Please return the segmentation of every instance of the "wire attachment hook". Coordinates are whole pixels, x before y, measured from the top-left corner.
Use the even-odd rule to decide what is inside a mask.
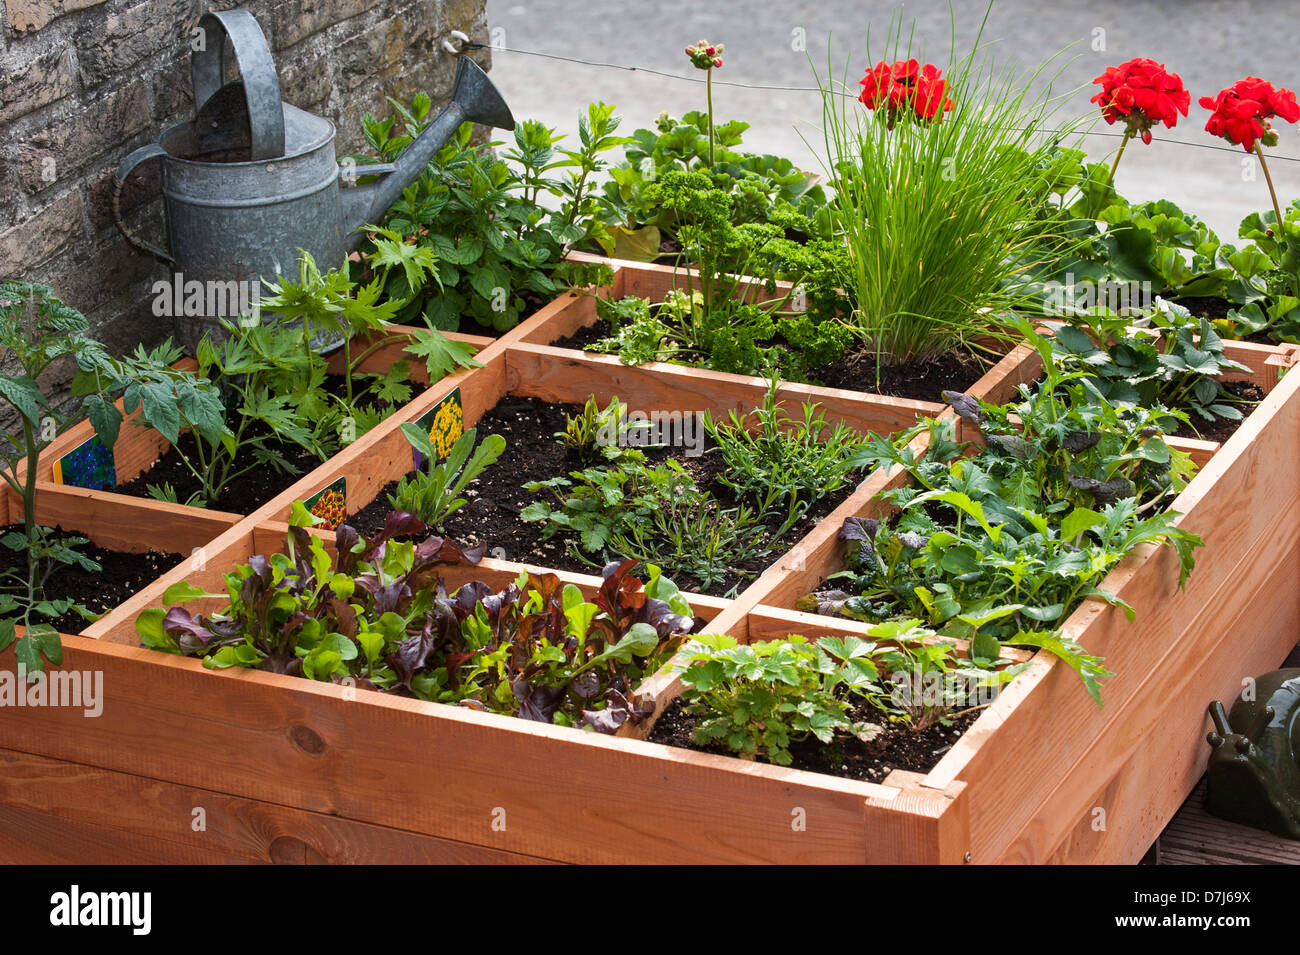
[[[459,30],[452,30],[442,42],[441,46],[444,51],[450,54],[459,55],[465,52],[466,46],[469,42],[469,37],[463,32]]]

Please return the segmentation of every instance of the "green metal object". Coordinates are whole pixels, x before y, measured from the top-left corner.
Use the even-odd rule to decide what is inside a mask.
[[[1218,700],[1208,710],[1217,730],[1206,735],[1212,750],[1208,764],[1207,787],[1207,809],[1214,815],[1300,840],[1300,667],[1273,671],[1256,679],[1250,699],[1238,699],[1229,715]]]

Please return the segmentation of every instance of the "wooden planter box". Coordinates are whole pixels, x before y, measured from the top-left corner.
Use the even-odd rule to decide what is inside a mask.
[[[283,546],[288,503],[343,475],[355,507],[409,467],[409,450],[394,417],[249,517],[198,527],[187,523],[167,540],[174,549],[201,548],[202,562],[179,566],[77,636],[65,636],[63,670],[103,674],[103,715],[87,719],[78,708],[5,708],[0,719],[0,862],[533,862],[1134,862],[1194,785],[1205,763],[1206,704],[1235,695],[1243,678],[1275,667],[1294,643],[1300,619],[1300,489],[1294,477],[1300,465],[1300,374],[1283,378],[1233,439],[1207,451],[1208,464],[1172,506],[1185,514],[1180,523],[1207,539],[1185,593],[1177,591],[1176,559],[1167,549],[1145,548],[1112,571],[1105,585],[1137,608],[1135,625],[1109,607],[1087,603],[1069,619],[1066,630],[1114,669],[1099,710],[1067,666],[1040,654],[928,775],[894,772],[881,784],[863,783],[261,672],[205,670],[199,662],[138,648],[133,620],[176,579],[212,584],[236,563]],[[486,366],[459,380],[467,426],[508,392],[565,401],[617,394],[635,406],[747,411],[763,396],[764,381],[667,365],[643,370],[514,339],[484,357]],[[842,564],[836,533],[843,516],[872,513],[874,496],[891,478],[875,475],[735,601],[690,597],[709,629],[745,640],[854,633],[861,624],[792,611],[793,600]],[[819,400],[831,418],[882,416],[875,429],[895,430],[943,407],[788,384],[786,400]],[[111,499],[81,504],[92,493],[42,484],[43,509],[83,507],[99,521],[90,536],[115,547],[157,530],[117,511]],[[486,560],[477,568],[447,568],[448,580],[513,578],[518,565]],[[661,709],[677,692],[672,678],[657,675],[642,688]],[[400,411],[400,420],[417,420],[445,395],[435,387]],[[590,589],[595,578],[564,574],[565,579]]]
[[[169,450],[170,444],[154,430],[136,426],[137,415],[131,415],[123,423],[119,438],[113,449],[114,466],[118,483],[125,483],[144,472]],[[447,333],[449,338],[473,345],[476,349],[475,359],[482,362],[526,334],[535,326],[546,323],[552,314],[565,308],[579,297],[576,293],[568,292],[561,295],[514,328],[497,338],[459,333]],[[39,460],[38,486],[42,489],[56,485],[55,462],[91,438],[94,433],[88,421],[83,421],[60,436],[43,451]],[[358,370],[364,373],[383,373],[397,361],[409,358],[402,349],[413,328],[392,325],[387,336],[389,344],[376,350],[361,363]],[[129,511],[154,502],[108,490],[88,492],[98,498]],[[228,527],[243,516],[177,504],[166,504],[174,513],[213,517],[218,516]],[[418,386],[427,386],[428,380],[422,364],[416,359],[410,363],[412,382]],[[339,350],[331,356],[330,372],[341,373],[343,358]],[[453,383],[465,378],[469,371],[462,371],[438,383]],[[194,368],[193,359],[183,359],[180,366]],[[360,349],[372,343],[362,339],[354,347]],[[363,444],[367,436],[362,436],[356,444]],[[144,513],[153,513],[154,509],[146,507]],[[404,409],[397,409],[393,415],[400,415]]]
[[[134,614],[118,612],[99,640],[67,636],[62,670],[102,674],[102,714],[87,719],[78,708],[18,708],[6,712],[0,746],[0,862],[153,863],[260,862],[961,862],[966,852],[969,806],[963,782],[936,791],[915,774],[895,773],[881,785],[839,779],[257,671],[208,671],[198,662],[135,647]],[[207,568],[187,575],[198,583],[215,583],[223,568],[284,545],[285,525],[265,524],[234,529],[212,544]],[[788,632],[788,614],[772,609],[749,614],[729,630],[741,640]],[[519,566],[488,560],[476,568],[448,568],[450,584],[475,576],[499,584],[515,577]],[[693,598],[692,608],[716,630],[725,600]],[[563,574],[564,579],[589,590],[595,578]],[[845,630],[836,621],[830,630],[803,627],[810,637]],[[166,582],[148,588],[156,601]]]
[[[650,368],[625,367],[615,358],[527,344],[511,344],[488,358],[482,367],[461,381],[431,389],[312,474],[300,480],[257,512],[258,520],[287,521],[293,501],[301,500],[342,479],[349,513],[355,513],[375,499],[384,486],[410,472],[413,452],[399,425],[404,421],[417,420],[455,390],[459,391],[465,430],[507,395],[535,397],[549,402],[582,404],[593,394],[603,405],[617,395],[631,410],[697,412],[707,411],[724,420],[731,410],[745,416],[763,401],[768,385],[766,380],[665,364]],[[793,384],[782,385],[778,398],[789,413],[797,413],[802,402],[819,402],[831,426],[840,420],[861,432],[891,434],[911,426],[922,416],[940,414],[945,406]],[[881,479],[871,476],[831,515],[847,516],[874,493]],[[828,518],[811,533],[817,534],[832,521]]]
[[[1063,630],[1117,673],[1103,687],[1104,708],[1096,707],[1071,669],[1049,654],[1039,653],[1031,668],[1014,680],[919,786],[939,792],[963,782],[969,817],[969,849],[975,862],[1137,862],[1195,785],[1207,761],[1208,702],[1236,697],[1244,679],[1278,667],[1300,633],[1300,591],[1293,585],[1300,570],[1300,396],[1300,374],[1279,381],[1237,433],[1221,445],[1170,508],[1183,514],[1178,524],[1205,539],[1185,591],[1177,589],[1177,560],[1171,548],[1143,547],[1119,565],[1101,585],[1134,606],[1138,618],[1130,625],[1120,610],[1088,600],[1066,622]],[[756,605],[786,608],[843,565],[843,546],[829,529],[803,553],[802,566],[787,565],[782,574],[766,573],[744,596]],[[785,609],[790,629],[828,630],[847,623]],[[675,681],[660,677],[645,687],[659,711],[679,692]],[[859,516],[881,516],[877,503],[869,502]]]
[[[615,271],[611,285],[597,291],[599,297],[614,300],[635,295],[654,302],[661,301],[673,288],[684,287],[686,275],[696,276],[694,270],[665,265],[599,257],[584,253],[571,253],[569,258],[581,261],[607,261]],[[545,320],[529,327],[519,340],[525,344],[552,345],[600,321],[592,295],[576,295],[567,305],[550,313]],[[1029,349],[1008,348],[1004,358],[992,366],[967,392],[983,400],[999,403],[1008,399],[1019,383],[1027,383],[1042,369],[1027,365],[1031,377],[1023,377],[1020,368],[1028,357]],[[766,301],[771,298],[762,286],[762,280],[745,276],[741,281],[752,289],[751,296],[754,301]],[[650,370],[683,366],[651,361],[640,367]],[[777,282],[777,290],[783,295],[791,289],[791,282]],[[870,394],[853,390],[837,389],[852,394]],[[999,344],[989,341],[991,348]]]

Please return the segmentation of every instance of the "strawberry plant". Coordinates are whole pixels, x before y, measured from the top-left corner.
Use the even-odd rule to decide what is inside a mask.
[[[693,638],[680,655],[678,665],[686,711],[697,718],[693,736],[699,745],[721,744],[743,759],[761,759],[784,766],[792,763],[791,744],[814,738],[825,746],[833,743],[837,734],[851,734],[868,741],[888,723],[902,724],[918,732],[982,705],[981,694],[992,698],[998,687],[1022,670],[1024,666],[998,668],[996,659],[958,659],[951,644],[933,639],[936,634],[913,619],[874,624],[870,640],[854,636],[822,638],[814,643],[799,635],[744,645],[727,635],[701,635]],[[863,704],[882,721],[854,720],[855,704]]]
[[[537,121],[523,121],[515,127],[513,149],[502,159],[492,150],[502,144],[471,145],[472,124],[465,123],[416,181],[409,186],[361,246],[364,266],[381,274],[385,296],[400,304],[395,320],[407,325],[422,320],[433,329],[456,331],[484,327],[503,332],[520,322],[532,300],[548,300],[571,285],[607,284],[608,266],[565,262],[566,251],[601,235],[603,226],[596,214],[595,177],[606,165],[600,155],[626,142],[615,134],[619,121],[610,105],[593,104],[579,122],[580,149],[559,149],[563,136]],[[395,114],[382,121],[368,114],[363,119],[363,134],[382,162],[394,162],[427,125],[432,101],[423,92],[407,107],[390,98]],[[560,199],[560,208],[552,213],[537,202],[544,192]],[[434,281],[417,278],[407,265],[427,270]],[[364,164],[367,157],[351,157]]]
[[[883,495],[901,513],[891,524],[849,518],[839,534],[847,543],[848,569],[832,579],[845,587],[800,598],[799,609],[842,614],[870,621],[916,616],[949,637],[972,640],[975,656],[994,659],[1000,642],[1047,648],[1075,668],[1098,703],[1100,680],[1108,675],[1100,661],[1054,629],[1087,597],[1118,604],[1132,620],[1134,609],[1099,586],[1104,575],[1135,548],[1144,543],[1168,544],[1178,555],[1180,587],[1191,571],[1200,537],[1175,525],[1178,514],[1163,509],[1169,498],[1184,487],[1193,468],[1188,457],[1165,444],[1159,424],[1177,412],[1109,404],[1083,372],[1068,372],[1053,365],[1050,344],[1026,325],[1021,328],[1044,358],[1047,379],[1033,390],[1021,385],[1021,399],[1002,406],[989,405],[959,394],[944,393],[957,412],[982,431],[986,448],[970,458],[948,437],[945,423],[929,420],[891,442],[874,436],[856,459],[860,463],[905,468],[913,482]],[[905,446],[924,427],[933,437],[926,455],[918,461]]]

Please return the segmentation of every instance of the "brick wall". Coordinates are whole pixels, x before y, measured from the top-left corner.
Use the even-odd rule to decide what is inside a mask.
[[[194,115],[189,76],[189,40],[202,13],[241,5],[223,0],[0,0],[0,277],[43,282],[90,318],[98,337],[117,352],[166,335],[168,321],[151,315],[149,287],[168,270],[126,244],[112,223],[110,202],[112,172],[127,152],[156,140],[161,129]],[[338,154],[363,150],[359,118],[366,111],[386,116],[386,95],[405,100],[424,89],[438,102],[448,97],[456,59],[441,51],[441,42],[453,28],[487,44],[485,0],[244,0],[265,31],[279,71],[284,100],[327,117],[339,127]],[[124,195],[127,224],[157,242],[162,235],[156,161],[137,173]],[[474,55],[486,67],[486,49]]]

